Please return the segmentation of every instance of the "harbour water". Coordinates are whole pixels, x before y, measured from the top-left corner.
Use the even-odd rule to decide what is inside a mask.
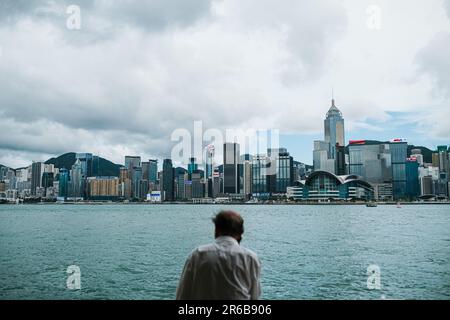
[[[404,205],[400,208],[390,204],[367,209],[364,205],[344,206],[236,205],[231,208],[243,214],[246,230],[242,244],[259,254],[263,266],[262,275],[263,299],[450,299],[450,205]],[[214,233],[211,217],[225,206],[210,205],[4,205],[0,207],[0,299],[173,299],[180,274],[186,257],[197,245],[212,242]],[[68,290],[66,268],[71,265],[79,266],[81,273],[81,290]],[[371,264],[380,267],[381,289],[370,290],[367,285],[367,269]]]

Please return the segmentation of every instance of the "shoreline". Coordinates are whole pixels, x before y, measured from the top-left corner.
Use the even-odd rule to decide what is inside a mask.
[[[55,202],[27,202],[18,204],[14,203],[0,203],[0,205],[50,205],[126,205],[138,205],[142,206],[147,205],[151,206],[156,205],[199,205],[203,206],[214,205],[230,205],[237,206],[235,205],[266,206],[283,206],[287,205],[298,206],[312,205],[325,206],[358,206],[366,206],[367,202],[295,202],[289,203],[285,202],[267,203],[242,203],[238,202],[218,203],[203,203],[181,202],[145,203],[147,202],[132,202],[128,203],[120,202],[65,202],[61,203]],[[450,205],[450,200],[445,202],[399,202],[400,206],[407,205]],[[397,205],[397,202],[378,202],[377,205],[382,206],[386,206]]]

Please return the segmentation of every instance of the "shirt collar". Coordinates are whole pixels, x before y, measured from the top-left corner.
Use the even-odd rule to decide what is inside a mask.
[[[219,236],[221,237],[217,237],[215,241],[216,243],[231,242],[237,245],[239,245],[238,241],[234,238],[230,236]]]

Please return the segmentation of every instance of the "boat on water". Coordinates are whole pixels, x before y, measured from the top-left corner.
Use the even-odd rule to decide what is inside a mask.
[[[366,203],[366,207],[377,207],[377,203],[375,202],[368,202],[370,203]]]
[[[397,202],[396,206],[397,208],[401,208],[401,206],[400,202]]]

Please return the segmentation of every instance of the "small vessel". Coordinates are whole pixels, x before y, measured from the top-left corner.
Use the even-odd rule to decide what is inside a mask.
[[[366,207],[377,207],[377,203],[375,202],[368,202],[367,204],[366,202]]]
[[[396,206],[397,208],[401,208],[400,202],[397,202]]]

